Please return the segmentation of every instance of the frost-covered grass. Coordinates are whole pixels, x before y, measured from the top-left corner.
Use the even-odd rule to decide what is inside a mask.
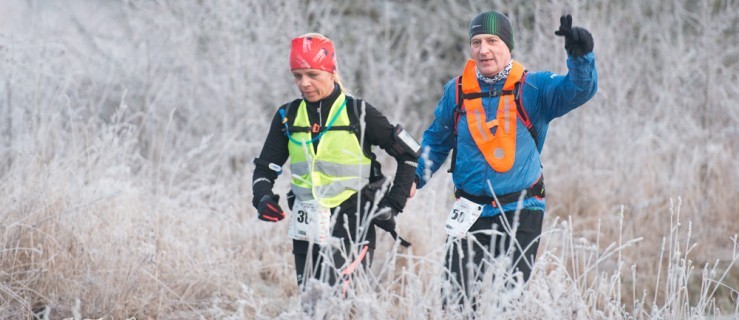
[[[570,1],[566,3],[447,1],[241,1],[30,1],[0,2],[0,204],[0,318],[29,318],[33,312],[50,319],[68,318],[257,319],[267,318],[444,319],[464,316],[440,309],[445,235],[442,228],[451,201],[451,177],[442,170],[411,201],[398,220],[401,235],[414,243],[410,249],[395,248],[391,238],[381,233],[371,273],[358,271],[345,299],[339,289],[314,284],[301,296],[296,287],[287,223],[270,224],[259,221],[251,204],[251,160],[259,151],[275,107],[298,96],[286,65],[290,38],[314,30],[334,39],[344,84],[419,137],[431,118],[443,83],[461,71],[466,55],[467,23],[476,13],[493,8],[509,13],[516,28],[515,57],[530,69],[566,73],[563,39],[553,36],[560,14],[568,12],[594,35],[600,89],[594,100],[551,125],[543,155],[548,197],[543,241],[532,278],[526,285],[503,291],[506,259],[497,259],[480,293],[483,318],[649,319],[734,318],[739,314],[737,251],[739,191],[739,107],[739,71],[739,3],[735,0],[624,2]],[[282,176],[275,191],[285,194],[289,181]],[[389,174],[394,165],[378,150]],[[313,306],[312,317],[304,311],[300,301]]]

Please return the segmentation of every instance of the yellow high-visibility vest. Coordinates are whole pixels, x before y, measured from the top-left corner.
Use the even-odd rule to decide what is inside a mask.
[[[369,183],[371,160],[365,156],[355,133],[349,130],[328,130],[324,128],[319,128],[323,131],[316,151],[312,143],[311,132],[295,132],[291,134],[288,146],[292,176],[291,183],[293,192],[298,200],[305,201],[316,199],[322,207],[335,208]],[[332,106],[328,117],[330,126],[343,127],[351,126],[346,107],[346,97],[342,92]],[[298,127],[312,127],[309,121],[306,104],[304,100],[299,105],[293,126]]]

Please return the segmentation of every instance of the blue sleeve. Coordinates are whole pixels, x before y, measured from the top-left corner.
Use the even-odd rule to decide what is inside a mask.
[[[455,78],[448,82],[444,87],[444,94],[438,103],[434,113],[434,120],[424,133],[422,141],[422,154],[418,162],[418,166],[416,172],[418,183],[417,187],[422,188],[435,172],[442,166],[456,142],[454,132],[455,121],[453,113],[456,103],[456,93]]]
[[[597,74],[594,54],[591,52],[583,56],[575,58],[570,56],[567,60],[568,74],[563,76],[547,72],[540,73],[536,76],[542,77],[539,89],[543,100],[543,112],[547,123],[556,118],[562,116],[585,103],[594,96],[597,90]]]

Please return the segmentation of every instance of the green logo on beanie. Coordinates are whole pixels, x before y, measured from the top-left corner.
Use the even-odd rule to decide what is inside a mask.
[[[497,35],[508,47],[512,51],[514,47],[513,32],[511,25],[507,17],[504,15],[495,11],[489,11],[480,14],[472,20],[469,26],[469,35],[470,39],[474,36],[480,34],[488,34]]]

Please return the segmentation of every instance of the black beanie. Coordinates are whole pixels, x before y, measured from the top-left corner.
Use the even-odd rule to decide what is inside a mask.
[[[474,36],[480,34],[488,34],[497,35],[508,47],[512,51],[514,47],[513,32],[510,22],[506,16],[496,11],[489,11],[477,15],[471,22],[469,26],[469,35],[470,39]]]

